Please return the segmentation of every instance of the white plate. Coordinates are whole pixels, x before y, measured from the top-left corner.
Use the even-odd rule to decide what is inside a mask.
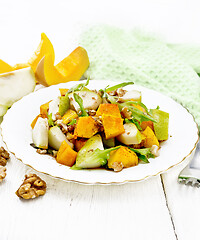
[[[68,167],[57,163],[55,159],[47,155],[39,155],[34,148],[29,145],[32,143],[32,133],[30,125],[32,121],[39,113],[39,109],[40,105],[54,98],[59,95],[59,88],[69,88],[78,82],[68,82],[70,83],[61,84],[42,89],[30,94],[14,104],[4,117],[2,124],[2,133],[3,139],[10,151],[25,164],[30,166],[36,170],[64,180],[88,184],[119,184],[129,182],[140,181],[164,172],[181,162],[194,151],[198,138],[198,131],[197,126],[191,114],[184,108],[173,100],[157,92],[140,86],[132,85],[127,86],[127,89],[135,89],[142,92],[142,102],[147,105],[148,108],[155,108],[159,105],[161,110],[168,112],[170,117],[169,124],[169,139],[161,144],[160,156],[154,159],[150,159],[150,164],[139,164],[138,166],[125,169],[118,173],[111,171],[101,169],[89,170],[72,170]],[[98,89],[106,87],[108,84],[115,85],[116,83],[108,81],[92,80],[88,87],[92,89]]]

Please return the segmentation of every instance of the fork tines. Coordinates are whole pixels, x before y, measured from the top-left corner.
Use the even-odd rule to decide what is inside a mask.
[[[191,178],[180,178],[178,179],[179,183],[185,184],[186,185],[190,185],[190,186],[199,188],[200,186],[200,181],[199,183],[198,179],[190,177]]]

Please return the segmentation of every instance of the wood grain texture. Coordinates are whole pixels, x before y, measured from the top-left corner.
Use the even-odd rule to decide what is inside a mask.
[[[176,239],[176,235],[179,240],[192,240],[199,239],[200,231],[198,224],[200,213],[199,203],[200,199],[200,190],[182,185],[177,184],[177,176],[182,167],[172,170],[163,176],[163,182],[165,189],[167,201],[176,231],[175,235],[170,216],[166,203],[162,185],[159,176],[140,183],[117,186],[87,186],[59,181],[42,174],[37,174],[47,182],[47,193],[42,197],[29,201],[22,201],[14,194],[22,182],[26,172],[33,171],[25,166],[13,156],[7,165],[7,176],[0,186],[0,240],[62,239],[85,239],[89,240],[103,239],[172,240]],[[56,54],[56,62],[67,56],[77,45],[76,39],[79,30],[91,23],[105,23],[128,27],[139,26],[146,27],[150,30],[160,31],[171,42],[200,42],[199,25],[199,11],[197,0],[183,1],[175,0],[162,2],[145,0],[134,2],[134,7],[130,7],[133,1],[123,5],[123,10],[121,1],[102,1],[98,4],[94,1],[55,1],[41,1],[35,0],[34,4],[30,1],[21,0],[15,1],[1,0],[0,27],[1,35],[0,46],[1,58],[10,64],[14,64],[27,61],[35,50],[40,40],[40,34],[44,31],[50,38],[54,46]],[[112,8],[114,4],[118,4],[116,8]]]
[[[171,170],[171,171],[164,174],[163,175],[164,188],[166,193],[167,198],[167,202],[172,216],[175,227],[176,234],[178,239],[185,240],[191,239],[194,240],[199,240],[200,238],[199,218],[200,214],[200,189],[193,187],[180,184],[176,181],[181,170],[188,164],[188,159],[184,163]]]
[[[19,199],[15,194],[15,192],[22,182],[25,174],[28,172],[34,172],[31,168],[27,167],[12,155],[7,165],[7,176],[0,186],[0,213],[1,211],[0,226],[1,240],[8,239],[18,239],[22,240],[29,239],[63,239],[65,237],[71,240],[76,239],[138,239],[171,240],[175,239],[174,231],[166,204],[165,197],[159,175],[146,181],[132,184],[126,184],[118,186],[89,186],[66,182],[54,179],[44,174],[37,173],[40,177],[46,181],[48,189],[45,195],[37,199],[27,201]]]

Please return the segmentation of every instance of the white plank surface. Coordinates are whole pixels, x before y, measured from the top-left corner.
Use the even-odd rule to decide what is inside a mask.
[[[8,239],[64,239],[64,237],[70,239],[131,239],[135,238],[139,240],[146,239],[162,240],[176,239],[168,210],[166,206],[166,202],[160,178],[160,176],[155,177],[147,181],[134,184],[127,184],[119,186],[89,186],[69,183],[54,179],[43,174],[39,174],[47,183],[48,188],[46,195],[37,199],[29,201],[20,200],[15,194],[15,192],[21,183],[26,172],[33,172],[30,168],[26,167],[13,156],[7,165],[7,176],[0,188],[0,213],[1,211],[0,226],[1,240]]]
[[[199,205],[200,201],[200,189],[193,187],[180,184],[177,183],[177,178],[180,172],[188,161],[186,161],[181,165],[175,168],[168,172],[163,175],[164,187],[167,197],[167,201],[173,220],[175,227],[175,229],[178,239],[183,239],[188,240],[186,239],[199,240],[200,238],[199,219],[200,213],[200,209]]]
[[[134,184],[127,184],[120,186],[87,186],[59,181],[45,175],[39,174],[47,183],[48,188],[45,196],[31,201],[22,201],[16,196],[15,192],[23,180],[25,173],[31,170],[12,157],[7,166],[7,176],[4,182],[0,184],[0,240],[49,239],[100,239],[175,240],[200,239],[200,230],[198,226],[200,194],[200,190],[177,184],[177,176],[183,166],[175,168],[163,176],[163,182],[166,194],[166,199],[160,177],[158,176],[147,181]],[[77,46],[76,40],[80,29],[92,23],[107,23],[119,26],[138,26],[159,32],[172,42],[200,42],[199,26],[200,18],[198,0],[160,0],[122,1],[109,1],[103,0],[99,2],[89,0],[81,1],[76,0],[72,1],[57,0],[31,1],[20,0],[16,1],[8,0],[1,0],[0,5],[0,31],[1,35],[0,42],[0,58],[11,64],[27,61],[40,41],[40,33],[44,31],[48,35],[55,47],[57,61],[64,57]],[[172,221],[175,227],[175,233],[173,228]]]

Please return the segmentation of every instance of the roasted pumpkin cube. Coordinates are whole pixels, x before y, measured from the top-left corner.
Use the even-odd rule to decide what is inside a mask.
[[[144,130],[145,130],[147,126],[151,128],[153,130],[154,129],[153,124],[153,122],[151,121],[143,121],[140,125],[143,131]]]
[[[63,115],[62,119],[64,124],[68,124],[69,123],[74,119],[78,118],[78,116],[76,112],[74,110],[68,109],[66,113]]]
[[[120,117],[113,116],[104,114],[102,116],[102,121],[104,129],[106,139],[108,139],[113,138],[125,132],[123,124],[123,119]]]
[[[64,165],[71,166],[69,167],[73,166],[76,160],[77,152],[72,149],[67,143],[65,140],[64,140],[61,145],[58,151],[56,159],[57,162]]]
[[[100,105],[96,113],[98,116],[102,116],[103,114],[110,115],[117,117],[119,117],[120,119],[121,116],[119,108],[117,104],[100,104]]]
[[[108,167],[114,169],[114,163],[122,163],[122,166],[126,168],[134,166],[138,164],[138,157],[135,152],[131,151],[128,147],[122,146],[120,148],[116,150],[111,152],[108,161]]]
[[[46,103],[41,105],[40,108],[40,113],[42,116],[46,116],[47,118],[49,107],[49,103],[52,101],[50,101]]]
[[[152,145],[155,145],[159,146],[159,144],[158,140],[153,131],[148,125],[144,131],[143,130],[143,135],[147,138],[145,139],[144,140],[144,147],[148,147],[147,148],[154,146]]]
[[[94,119],[90,116],[84,116],[86,117],[81,117],[79,118],[75,128],[74,134],[75,138],[79,137],[84,138],[89,138],[96,134],[97,133],[99,129],[97,124]]]
[[[78,139],[76,139],[75,142],[75,149],[77,152],[84,146],[88,139],[82,138]]]
[[[65,96],[69,89],[63,88],[59,88],[59,89],[61,96]]]

